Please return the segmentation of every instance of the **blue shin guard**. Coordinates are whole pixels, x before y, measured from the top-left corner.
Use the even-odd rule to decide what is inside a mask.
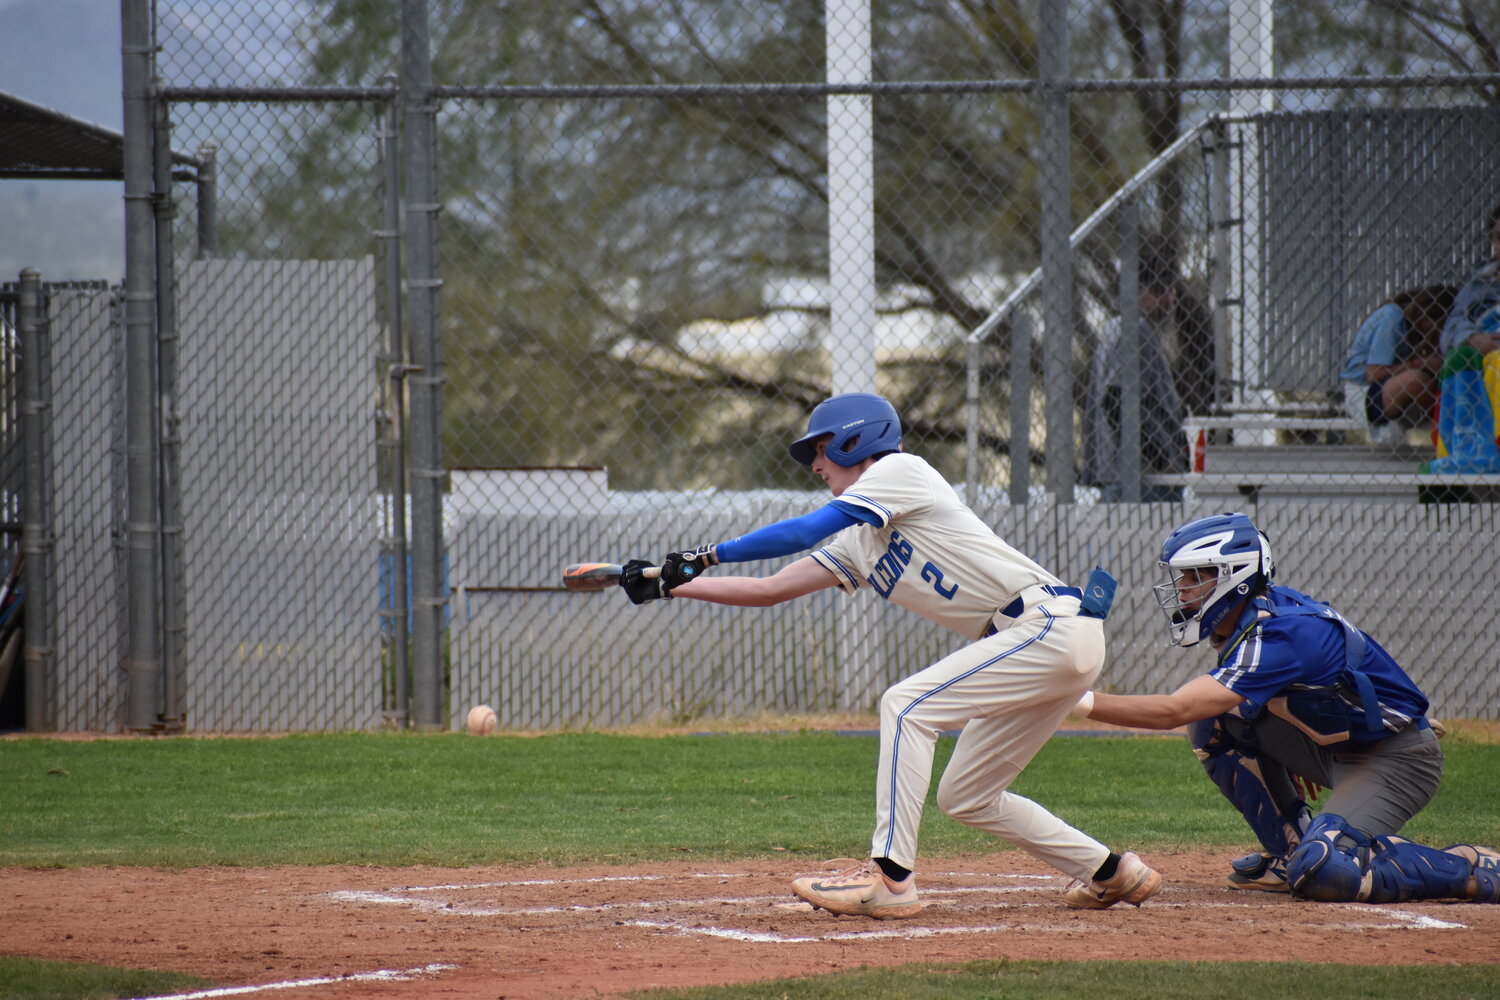
[[[1392,836],[1382,836],[1370,841],[1335,814],[1322,814],[1314,819],[1302,844],[1295,850],[1287,865],[1288,884],[1293,897],[1321,901],[1386,903],[1420,900],[1467,899],[1479,902],[1500,903],[1500,860],[1487,851],[1459,844],[1440,850]],[[1355,846],[1337,846],[1343,836],[1355,840]]]
[[[1207,774],[1228,801],[1241,812],[1267,853],[1278,859],[1286,858],[1301,840],[1309,822],[1309,813],[1305,803],[1300,800],[1293,801],[1285,813],[1276,806],[1262,773],[1260,761],[1242,745],[1215,719],[1206,719],[1189,725],[1188,737]]]
[[[1441,899],[1470,899],[1470,877],[1476,874],[1477,865],[1456,853],[1420,845],[1397,837],[1382,836],[1375,839],[1369,863],[1370,883],[1366,901],[1375,903]]]

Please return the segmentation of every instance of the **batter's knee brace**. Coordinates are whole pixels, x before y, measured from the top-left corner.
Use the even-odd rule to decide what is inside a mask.
[[[1287,861],[1287,886],[1294,897],[1318,901],[1346,902],[1359,900],[1365,873],[1362,847],[1342,848],[1336,843],[1346,834],[1362,844],[1368,841],[1360,832],[1347,826],[1341,816],[1325,813],[1314,818],[1302,840]]]

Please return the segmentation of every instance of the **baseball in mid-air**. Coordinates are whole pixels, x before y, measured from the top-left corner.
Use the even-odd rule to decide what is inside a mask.
[[[496,712],[490,706],[481,704],[472,708],[467,717],[467,728],[470,733],[481,736],[486,735],[494,731],[498,722]]]

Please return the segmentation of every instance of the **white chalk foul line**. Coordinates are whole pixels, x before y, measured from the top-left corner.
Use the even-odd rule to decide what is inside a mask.
[[[577,904],[522,908],[464,905],[449,901],[421,899],[408,894],[544,886],[581,885],[615,882],[644,882],[683,878],[727,880],[733,878],[756,877],[745,873],[701,873],[687,876],[630,876],[577,879],[550,879],[402,887],[388,890],[340,890],[329,893],[329,897],[342,902],[396,905],[423,912],[475,917],[544,915],[553,913],[599,911],[628,907],[652,907],[718,903],[723,904],[746,904],[773,901],[782,897],[769,896],[688,900],[657,899],[594,905]],[[1035,886],[1015,886],[996,885],[983,887],[924,888],[924,895],[939,896],[973,893],[1001,894],[1034,891]],[[1034,882],[1061,883],[1056,876],[1028,874],[1006,875],[943,872],[936,876],[1030,880]]]
[[[753,877],[746,873],[698,873],[685,875],[674,875],[612,876],[577,879],[540,879],[496,882],[404,887],[396,891],[419,892],[460,890],[526,886],[540,886],[629,882],[642,882],[689,879],[721,879]]]
[[[1319,929],[1362,930],[1386,930],[1419,929],[1427,930],[1470,929],[1466,924],[1441,920],[1421,913],[1372,904],[1332,904],[1322,904],[1329,907],[1329,912],[1335,914],[1345,912],[1344,907],[1355,912],[1385,918],[1391,922],[1382,925],[1352,921],[1344,921],[1319,924]],[[1246,902],[1234,902],[1177,903],[1157,901],[1152,906],[1190,910],[1199,910],[1211,908],[1257,908]]]
[[[993,924],[940,927],[900,924],[888,929],[807,935],[790,935],[713,926],[703,927],[680,921],[625,920],[620,924],[690,936],[701,936],[756,943],[794,944],[822,941],[853,941],[891,939],[919,939],[946,935],[1029,932],[1052,932],[1058,929],[1055,923],[1008,922],[1004,924]],[[1365,931],[1419,929],[1467,929],[1466,925],[1443,921],[1415,912],[1361,905],[1358,911],[1385,918],[1393,918],[1394,922],[1383,925],[1350,921],[1319,925],[1321,929]],[[991,909],[1017,910],[1030,909],[1055,909],[1056,903],[1024,903],[999,902],[990,904],[963,904],[948,909],[976,910]],[[1209,908],[1252,908],[1248,903],[1208,903],[1176,904],[1156,902],[1152,907],[1200,911]]]
[[[1427,915],[1396,909],[1381,909],[1366,906],[1360,908],[1368,912],[1376,912],[1384,916],[1394,916],[1405,922],[1405,925],[1415,929],[1468,929],[1467,925],[1460,923],[1441,920]]]
[[[327,977],[322,977],[240,987],[226,987],[179,994],[153,996],[148,1000],[199,1000],[248,994],[266,991],[297,988],[340,983],[386,981],[401,982],[458,968],[452,964],[434,963],[425,966],[403,970],[378,970],[373,972]]]
[[[719,927],[695,927],[667,921],[623,921],[622,925],[670,932],[690,936],[695,935],[757,943],[810,943],[822,941],[842,941],[892,939],[914,939],[944,935],[1005,932],[1020,930],[1056,930],[1054,925],[1038,925],[1034,927],[1019,925],[972,926],[939,928],[916,926],[904,926],[899,929],[806,936],[792,936]]]
[[[657,908],[663,906],[706,905],[739,905],[762,904],[784,897],[763,896],[745,897],[710,897],[687,900],[643,900],[616,902],[601,904],[573,904],[531,907],[469,907],[384,893],[350,890],[342,890],[327,894],[332,898],[342,901],[402,905],[414,910],[465,916],[525,916],[564,913],[601,912],[631,908]]]
[[[675,881],[685,879],[726,879],[760,877],[752,873],[694,873],[683,875],[657,875],[611,876],[565,879],[540,879],[493,882],[400,887],[389,891],[424,892],[516,887],[666,881]],[[1031,874],[1005,874],[961,872],[936,872],[929,875],[933,877],[1007,878],[1027,880],[1057,881],[1057,876]]]
[[[716,897],[695,899],[656,899],[595,904],[574,904],[534,907],[476,907],[409,896],[404,893],[532,886],[647,881],[687,878],[727,879],[753,877],[745,873],[719,873],[688,876],[627,876],[608,878],[539,880],[403,888],[384,892],[347,890],[328,894],[334,899],[351,902],[399,905],[421,911],[466,916],[527,916],[563,913],[607,913],[635,909],[688,908],[729,905],[746,907],[771,906],[785,896]],[[622,919],[619,925],[680,934],[763,943],[791,944],[818,941],[847,941],[929,937],[943,935],[1056,930],[1052,924],[1017,923],[938,927],[905,924],[889,929],[813,935],[791,935],[714,925],[704,926],[685,917],[665,920]],[[1355,904],[1348,909],[1380,918],[1380,923],[1347,920],[1318,924],[1322,929],[1360,931],[1469,929],[1466,925],[1407,910]],[[1068,881],[1048,875],[965,873],[939,873],[945,877],[991,878],[999,880],[1029,880],[1032,884],[924,888],[923,895],[929,898],[976,894],[1005,895],[1032,892]],[[1055,909],[1056,902],[1001,901],[991,902],[954,902],[945,907],[951,911],[1018,910],[1036,908]],[[1177,903],[1158,898],[1151,907],[1199,910],[1215,908],[1260,909],[1245,901]]]

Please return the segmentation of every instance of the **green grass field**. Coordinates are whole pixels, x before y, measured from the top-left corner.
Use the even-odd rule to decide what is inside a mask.
[[[27,737],[0,742],[0,866],[349,864],[459,866],[483,863],[635,862],[688,856],[709,859],[784,858],[791,870],[804,860],[859,853],[869,835],[875,739],[799,730],[787,733],[648,736],[578,733],[534,737],[355,733],[261,738],[194,738],[75,741]],[[1251,847],[1249,831],[1207,780],[1181,737],[1079,737],[1052,740],[1014,786],[1106,842],[1144,850],[1223,849],[1227,855]],[[1079,983],[1109,974],[1077,963],[1003,963],[898,974],[911,992],[878,991],[859,977],[890,977],[890,970],[837,977],[794,996],[1098,996]],[[1500,843],[1499,746],[1458,735],[1445,739],[1449,774],[1435,802],[1408,827],[1408,836],[1432,843]],[[1399,974],[1369,976],[1370,994],[1349,993],[1347,966],[1335,974],[1304,966],[1289,978],[1302,991],[1259,995],[1401,998],[1500,995],[1493,965],[1442,971],[1443,990],[1423,994]],[[929,804],[921,847],[929,856],[991,850],[1000,845],[953,822]],[[0,965],[0,998],[109,996],[131,994],[18,992],[14,970]],[[682,994],[718,998],[782,995],[745,989]],[[945,762],[952,743],[939,744],[938,767]],[[1185,967],[1163,966],[1166,982]]]
[[[66,963],[0,956],[0,1000],[90,1000],[131,996],[144,996],[187,991],[212,986],[208,981],[182,974],[149,970],[124,969],[81,963]]]
[[[644,992],[636,995],[643,1000],[976,1000],[1201,1000],[1208,998],[1271,1000],[1306,1000],[1311,996],[1344,1000],[1494,1000],[1500,979],[1494,967],[1388,967],[1375,971],[1359,967],[1283,962],[1196,963],[1192,962],[1137,962],[1124,969],[1119,962],[992,961],[949,965],[923,964],[864,970],[846,975],[805,978],[719,988]]]

